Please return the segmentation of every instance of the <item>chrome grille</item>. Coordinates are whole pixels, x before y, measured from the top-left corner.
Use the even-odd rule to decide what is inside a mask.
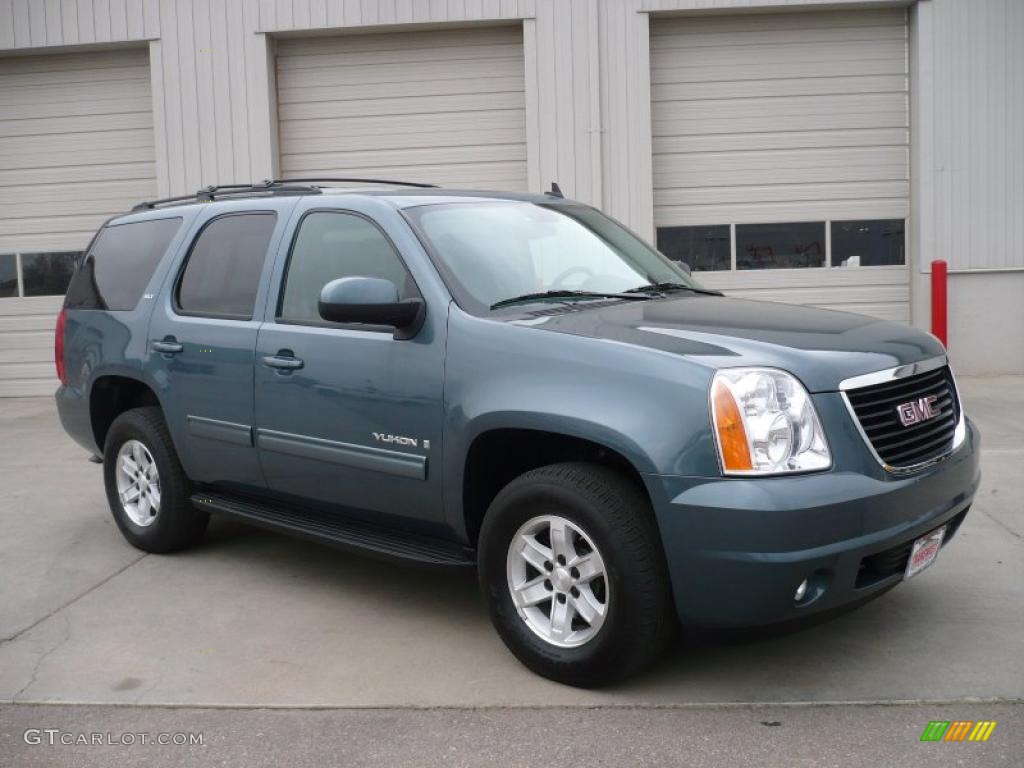
[[[952,450],[957,423],[960,418],[960,407],[953,378],[947,365],[932,370],[883,383],[846,390],[845,395],[866,437],[880,460],[890,468],[905,469],[941,458]],[[897,409],[899,405],[929,397],[936,396],[934,406],[939,412],[936,417],[908,426],[902,423]]]

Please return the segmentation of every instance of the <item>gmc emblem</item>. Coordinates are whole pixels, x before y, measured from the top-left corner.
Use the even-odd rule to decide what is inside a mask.
[[[939,396],[931,395],[920,399],[897,405],[896,410],[902,425],[907,427],[927,421],[940,415],[941,411],[936,405]]]

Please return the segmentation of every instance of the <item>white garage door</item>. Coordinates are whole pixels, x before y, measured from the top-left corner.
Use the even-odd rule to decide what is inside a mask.
[[[869,11],[774,14],[661,19],[653,22],[651,43],[655,221],[661,250],[702,270],[698,277],[705,284],[738,295],[851,310],[902,321],[909,320],[909,274],[906,262],[905,222],[909,213],[909,109],[906,17],[903,8]]]
[[[434,183],[450,187],[478,187],[520,191],[527,187],[523,42],[520,26],[280,40],[277,52],[277,68],[282,176],[298,177],[316,175],[373,177]]]
[[[56,385],[53,358],[53,329],[74,256],[86,247],[93,233],[108,216],[156,194],[155,170],[148,52],[144,49],[89,53],[0,58],[0,396],[50,394]]]

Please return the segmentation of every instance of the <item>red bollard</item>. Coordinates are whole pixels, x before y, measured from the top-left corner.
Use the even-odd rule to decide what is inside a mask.
[[[948,273],[947,262],[943,260],[933,260],[931,264],[931,331],[942,343],[948,350],[947,324],[948,312],[947,277]]]

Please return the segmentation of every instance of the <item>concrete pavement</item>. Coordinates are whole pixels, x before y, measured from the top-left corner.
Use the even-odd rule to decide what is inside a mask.
[[[643,677],[607,691],[579,691],[545,681],[522,668],[501,644],[488,622],[471,576],[420,571],[361,558],[235,524],[216,522],[200,548],[171,556],[142,555],[124,542],[109,516],[98,468],[61,432],[49,400],[0,400],[0,514],[4,522],[0,557],[0,701],[316,707],[434,707],[678,705],[723,702],[827,702],[1024,698],[1024,472],[1024,379],[1010,378],[963,380],[967,410],[983,428],[985,480],[976,504],[958,535],[933,568],[870,605],[830,623],[782,636],[690,640]]]

